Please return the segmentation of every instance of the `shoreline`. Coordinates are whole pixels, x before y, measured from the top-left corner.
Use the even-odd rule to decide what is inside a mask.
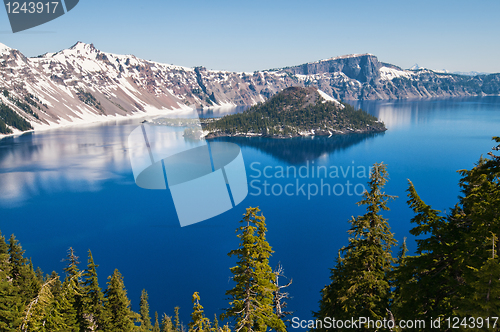
[[[346,131],[324,132],[322,131],[318,133],[303,133],[296,135],[285,136],[281,135],[268,135],[260,133],[247,133],[227,134],[223,134],[217,135],[211,132],[203,136],[206,139],[214,139],[224,137],[242,137],[249,138],[258,137],[276,139],[289,139],[303,137],[316,137],[314,136],[330,137],[340,135],[358,134],[377,133],[381,133],[389,130],[385,127],[384,130],[356,130]]]
[[[153,116],[188,113],[197,110],[180,104],[180,108],[164,108],[160,109],[155,107],[149,106],[145,107],[145,111],[141,111],[126,115],[114,114],[116,115],[102,115],[90,113],[81,113],[79,118],[69,116],[72,121],[63,119],[59,119],[59,123],[53,122],[49,124],[43,124],[31,123],[33,129],[25,131],[20,131],[12,127],[13,133],[7,134],[0,134],[0,140],[10,137],[20,136],[29,133],[42,132],[57,129],[93,124],[103,123],[111,121],[127,120],[132,119],[138,119]],[[202,109],[229,109],[238,107],[223,103],[222,105],[206,107]]]
[[[60,120],[64,123],[57,123],[53,122],[49,125],[37,124],[32,124],[34,129],[26,131],[21,131],[13,129],[14,132],[9,134],[0,134],[0,140],[10,137],[20,136],[27,133],[38,132],[75,126],[106,122],[111,121],[133,119],[151,116],[165,115],[170,112],[177,113],[187,112],[196,110],[198,108],[192,108],[178,103],[182,107],[170,109],[168,108],[159,109],[151,106],[146,108],[146,110],[133,113],[129,115],[122,115],[118,114],[112,115],[102,115],[94,114],[95,117],[92,120],[79,118],[71,118],[77,121]],[[483,94],[485,95],[455,96],[440,96],[421,98],[384,99],[365,99],[361,100],[351,99],[346,100],[345,102],[361,102],[365,101],[376,102],[398,102],[407,101],[411,102],[418,101],[441,100],[450,99],[450,100],[474,98],[496,97],[500,97],[500,94]],[[227,103],[222,103],[222,105],[203,107],[203,110],[229,109],[238,107],[240,106]],[[221,137],[265,137],[261,134],[245,135],[218,135],[207,138],[210,139]],[[295,137],[321,136],[319,135],[299,135]],[[264,136],[266,137],[282,139],[289,137],[280,137]],[[348,133],[337,133],[334,135],[343,134],[350,134]]]

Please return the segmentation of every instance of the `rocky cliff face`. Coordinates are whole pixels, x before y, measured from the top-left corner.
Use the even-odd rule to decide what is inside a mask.
[[[48,53],[35,58],[27,58],[20,52],[0,43],[0,103],[9,108],[26,120],[36,129],[58,125],[98,120],[112,116],[121,115],[164,113],[168,109],[191,108],[195,107],[251,105],[265,100],[277,92],[291,86],[310,86],[318,88],[337,99],[345,100],[356,99],[383,99],[445,97],[496,94],[500,93],[500,74],[469,76],[439,73],[428,70],[403,70],[396,66],[379,62],[375,56],[369,54],[344,56],[277,70],[243,73],[208,70],[202,67],[189,68],[147,61],[131,55],[118,55],[99,51],[92,44],[78,43],[71,48],[55,53]],[[16,125],[7,123],[7,127],[16,133]],[[5,116],[0,115],[0,121],[6,122]]]
[[[427,69],[405,70],[393,65],[381,62],[373,55],[369,54],[349,55],[282,69],[295,77],[297,81],[306,86],[311,85],[319,88],[335,98],[343,100],[364,99],[399,99],[466,96],[471,96],[492,94],[496,95],[500,93],[500,74],[470,76],[436,72]]]
[[[300,66],[285,68],[286,71],[296,75],[328,75],[336,73],[340,74],[340,73],[344,74],[347,78],[358,81],[362,83],[370,82],[374,80],[378,80],[380,77],[379,71],[383,66],[374,55],[368,54],[361,55],[352,55],[339,57],[305,64]]]

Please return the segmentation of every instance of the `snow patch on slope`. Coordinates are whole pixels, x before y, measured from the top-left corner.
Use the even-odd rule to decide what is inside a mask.
[[[332,102],[338,106],[342,107],[341,108],[345,107],[339,101],[333,98],[321,90],[317,89],[317,90],[320,95],[324,100],[323,102],[331,101]]]
[[[382,80],[391,80],[398,77],[403,77],[411,79],[412,75],[407,71],[395,69],[393,68],[383,67],[381,68],[380,69],[380,75]]]

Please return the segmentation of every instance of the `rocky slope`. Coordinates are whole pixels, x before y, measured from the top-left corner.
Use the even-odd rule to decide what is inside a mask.
[[[197,107],[251,105],[265,100],[277,92],[291,86],[311,86],[319,89],[339,100],[447,97],[498,94],[500,90],[500,74],[468,76],[440,73],[427,70],[404,70],[396,66],[380,62],[375,56],[369,54],[344,56],[281,69],[244,73],[208,70],[202,67],[190,68],[164,64],[140,59],[132,55],[118,55],[100,51],[91,44],[78,42],[71,48],[54,53],[48,53],[35,58],[27,58],[19,51],[0,44],[0,113],[0,134],[23,131],[27,128],[23,121],[36,130],[69,124],[103,120],[123,116],[151,114],[164,114],[168,110]]]

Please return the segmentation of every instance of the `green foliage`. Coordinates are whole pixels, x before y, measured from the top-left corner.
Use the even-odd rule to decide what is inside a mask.
[[[7,134],[12,132],[6,125],[11,126],[19,130],[24,131],[33,129],[30,123],[20,116],[8,106],[0,102],[0,133]]]
[[[53,295],[53,301],[46,317],[47,321],[45,326],[47,326],[47,331],[66,331],[71,330],[67,324],[66,319],[64,313],[70,311],[69,309],[72,305],[68,299],[70,297],[69,293],[75,291],[68,286],[71,284],[62,284],[59,277],[56,272],[52,272],[49,280],[55,280],[51,285],[50,290]]]
[[[45,332],[66,332],[77,331],[82,332],[97,331],[135,331],[133,320],[140,317],[129,309],[130,303],[127,297],[122,278],[117,269],[110,279],[106,294],[111,303],[107,302],[99,286],[96,270],[97,266],[94,262],[90,250],[87,269],[82,273],[78,268],[78,258],[72,248],[69,249],[64,270],[66,276],[63,284],[55,271],[44,279],[41,269],[34,270],[31,260],[24,257],[24,251],[13,234],[7,243],[0,232],[0,331]]]
[[[416,214],[412,221],[418,225],[410,231],[413,235],[420,236],[417,240],[417,256],[407,256],[400,266],[396,279],[396,286],[401,291],[394,304],[394,314],[398,319],[417,318],[443,318],[452,316],[463,317],[486,317],[498,314],[500,306],[500,271],[498,257],[499,250],[497,245],[500,229],[500,157],[489,152],[490,159],[483,158],[470,170],[459,170],[462,177],[459,183],[463,195],[448,215],[442,216],[421,200],[411,182],[408,190],[409,204]],[[493,137],[496,142],[500,143],[499,137]],[[493,149],[500,150],[500,145]]]
[[[325,287],[321,292],[320,311],[314,314],[319,319],[330,317],[349,320],[353,317],[365,317],[375,320],[384,319],[387,315],[387,311],[389,307],[390,291],[389,274],[391,273],[394,260],[392,256],[392,248],[396,242],[386,219],[381,216],[380,212],[389,210],[387,202],[395,197],[386,194],[382,190],[388,178],[385,164],[381,163],[374,165],[370,175],[369,188],[364,194],[363,198],[357,205],[366,205],[366,214],[350,219],[351,227],[349,233],[349,244],[340,250],[336,266],[331,271],[331,284]]]
[[[237,265],[230,269],[233,275],[233,280],[236,284],[234,288],[226,292],[230,300],[230,307],[221,315],[221,319],[232,318],[235,322],[235,330],[247,332],[252,331],[265,331],[269,328],[279,331],[286,331],[285,326],[282,320],[275,314],[273,306],[273,294],[277,289],[273,283],[274,275],[269,264],[269,258],[273,252],[265,236],[267,230],[265,220],[259,209],[250,207],[246,211],[242,220],[240,221],[243,225],[238,228],[240,243],[239,248],[231,251],[228,255],[238,257]]]
[[[39,117],[37,113],[33,111],[30,105],[34,106],[40,110],[41,108],[40,106],[34,99],[38,100],[40,102],[35,96],[30,93],[25,92],[27,93],[24,96],[24,101],[23,101],[16,97],[10,94],[7,90],[3,90],[3,95],[6,97],[18,107],[21,109],[25,112],[32,115],[33,116],[37,119],[39,119]]]
[[[161,325],[161,332],[173,332],[174,330],[174,328],[172,322],[171,317],[165,314],[164,313],[162,318]]]
[[[4,121],[0,118],[0,134],[8,134],[12,133],[12,130],[9,128],[7,126]]]
[[[63,288],[65,291],[65,297],[68,301],[70,305],[65,307],[63,311],[64,318],[69,330],[72,331],[80,331],[86,329],[88,323],[84,316],[84,299],[81,278],[82,272],[80,272],[78,267],[79,261],[72,247],[69,247],[66,260],[67,264],[64,270],[66,274],[63,284]]]
[[[339,131],[348,131],[357,130],[366,131],[368,127],[373,131],[381,131],[385,130],[383,123],[377,121],[377,118],[361,110],[356,110],[351,106],[345,103],[343,108],[332,102],[324,102],[324,100],[314,88],[302,88],[292,87],[284,90],[263,103],[254,106],[242,113],[225,116],[215,121],[205,123],[206,129],[213,132],[219,132],[231,135],[242,133],[251,133],[267,135],[287,136],[297,136],[300,132],[313,130],[327,134]]]
[[[192,297],[193,307],[193,311],[191,315],[191,321],[189,325],[189,331],[194,332],[201,332],[205,331],[207,332],[211,330],[211,325],[209,319],[204,316],[204,311],[203,307],[200,303],[200,297],[198,293],[199,292],[195,292]]]
[[[93,107],[97,109],[102,113],[104,112],[104,108],[101,104],[90,92],[86,92],[82,89],[77,89],[77,93],[76,93],[79,99],[86,104]]]
[[[155,312],[155,322],[153,328],[152,327],[152,332],[161,332],[160,330],[160,326],[158,316],[158,312]]]
[[[141,293],[140,304],[140,312],[139,310],[141,326],[140,327],[140,331],[151,331],[152,329],[150,314],[149,312],[148,295],[145,289],[143,289]]]
[[[450,228],[444,217],[439,215],[440,211],[432,209],[432,207],[424,203],[418,195],[413,184],[409,181],[408,196],[408,204],[416,214],[411,221],[417,225],[409,232],[413,235],[420,236],[417,240],[417,255],[404,257],[398,268],[395,284],[399,293],[393,309],[393,313],[397,319],[405,319],[411,317],[415,319],[428,319],[439,316],[444,317],[452,314],[452,309],[450,305],[450,298],[459,284],[459,280],[455,277],[460,274],[456,259],[456,250],[460,240]],[[421,237],[426,234],[431,234],[426,238]]]
[[[23,321],[20,327],[20,331],[31,331],[56,332],[77,331],[68,325],[67,326],[66,318],[63,313],[66,308],[71,305],[67,299],[67,295],[71,290],[64,287],[60,288],[61,284],[58,275],[54,273],[49,280],[41,286],[40,290],[34,299],[26,306]]]
[[[87,267],[82,276],[84,279],[82,283],[83,289],[83,313],[88,323],[88,327],[95,331],[102,331],[105,324],[106,318],[104,308],[105,300],[103,292],[99,285],[98,278],[96,270],[98,266],[94,262],[90,249],[88,252],[88,262]]]
[[[11,270],[9,262],[9,247],[6,242],[4,237],[0,232],[0,330],[8,332],[15,331],[17,326],[21,323],[21,316],[23,309],[23,304],[22,304],[17,291],[11,281],[10,274]]]
[[[179,316],[179,307],[175,307],[174,309],[175,313],[174,324],[175,324],[174,331],[177,332],[181,332],[182,330],[181,324]]]
[[[16,290],[20,298],[21,303],[26,304],[33,299],[40,289],[40,285],[34,271],[30,260],[26,259],[24,256],[24,251],[14,235],[12,234],[9,240],[9,253],[10,273],[10,277],[12,280],[12,284]]]
[[[134,331],[134,325],[133,321],[136,316],[130,309],[130,301],[127,296],[121,273],[116,268],[112,276],[108,277],[108,287],[105,293],[107,300],[105,305],[105,309],[107,312],[108,318],[105,325],[104,331],[115,332],[130,332]]]

